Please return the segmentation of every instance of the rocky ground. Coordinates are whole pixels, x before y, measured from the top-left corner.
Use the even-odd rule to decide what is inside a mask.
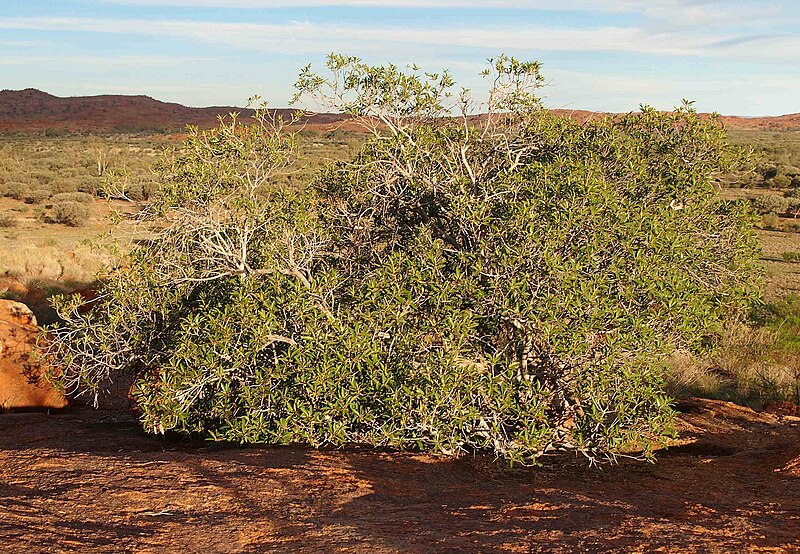
[[[605,469],[589,468],[580,460],[557,460],[540,469],[510,469],[485,458],[450,460],[420,454],[350,450],[325,451],[296,448],[240,448],[168,440],[143,435],[132,418],[122,412],[73,409],[59,413],[0,414],[0,552],[38,552],[540,552],[800,552],[800,417],[762,414],[719,401],[695,400],[681,403],[681,440],[672,448],[659,454],[658,464],[629,461]]]

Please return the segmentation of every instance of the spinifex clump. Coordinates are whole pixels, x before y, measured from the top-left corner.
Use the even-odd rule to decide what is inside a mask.
[[[492,82],[488,103],[476,106],[465,91],[454,101],[463,114],[453,118],[450,75],[405,73],[393,66],[371,67],[352,57],[330,56],[330,79],[304,70],[297,85],[301,95],[351,114],[371,131],[371,138],[353,159],[327,167],[302,194],[277,190],[272,179],[294,160],[294,137],[261,109],[250,125],[229,118],[211,132],[192,131],[181,154],[161,167],[163,188],[148,213],[158,221],[153,239],[132,249],[126,267],[108,278],[98,307],[81,316],[67,300],[58,305],[65,322],[54,330],[54,349],[68,389],[99,391],[115,370],[135,374],[134,394],[146,430],[202,433],[213,438],[246,442],[332,444],[360,443],[443,452],[487,451],[513,462],[531,463],[552,449],[575,449],[594,459],[637,445],[646,451],[670,430],[672,413],[663,390],[662,360],[676,348],[699,349],[724,319],[739,317],[759,294],[758,247],[746,206],[718,200],[711,176],[734,167],[739,159],[716,122],[701,120],[688,105],[667,115],[645,107],[641,113],[580,123],[544,111],[533,92],[541,81],[538,64],[500,57],[487,73]]]

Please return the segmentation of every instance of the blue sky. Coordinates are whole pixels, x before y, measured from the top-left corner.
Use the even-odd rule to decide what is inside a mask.
[[[332,51],[358,56],[372,63],[417,64],[431,71],[449,67],[459,83],[480,92],[485,85],[478,75],[486,58],[502,53],[541,61],[548,85],[541,91],[549,107],[618,111],[634,110],[643,102],[666,110],[686,98],[696,100],[698,109],[734,115],[775,115],[800,111],[800,0],[789,0],[299,0],[0,0],[0,89],[38,88],[60,96],[112,93],[148,95],[193,106],[245,104],[248,97],[258,93],[273,106],[287,106],[297,73],[308,62],[321,70],[326,54]]]

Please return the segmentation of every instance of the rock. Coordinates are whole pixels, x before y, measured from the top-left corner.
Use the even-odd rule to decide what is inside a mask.
[[[800,415],[800,406],[791,402],[783,401],[775,401],[777,402],[772,402],[765,406],[764,411],[770,413],[777,415],[799,417]]]
[[[49,383],[44,376],[46,366],[37,358],[36,345],[39,332],[35,316],[28,307],[23,304],[9,300],[0,299],[0,411],[36,409],[55,409],[67,407],[68,402],[66,397]]]
[[[0,293],[17,298],[22,298],[27,294],[28,290],[24,285],[15,279],[8,277],[0,277]]]

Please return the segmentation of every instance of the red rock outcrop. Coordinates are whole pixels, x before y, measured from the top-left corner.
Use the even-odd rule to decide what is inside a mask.
[[[776,401],[768,404],[764,409],[765,412],[779,415],[788,416],[800,417],[800,406],[794,403],[785,401]]]
[[[45,366],[37,357],[36,344],[39,331],[35,317],[28,307],[23,304],[9,300],[0,300],[0,410],[55,409],[67,407],[68,402],[66,397],[49,383],[44,376]]]

